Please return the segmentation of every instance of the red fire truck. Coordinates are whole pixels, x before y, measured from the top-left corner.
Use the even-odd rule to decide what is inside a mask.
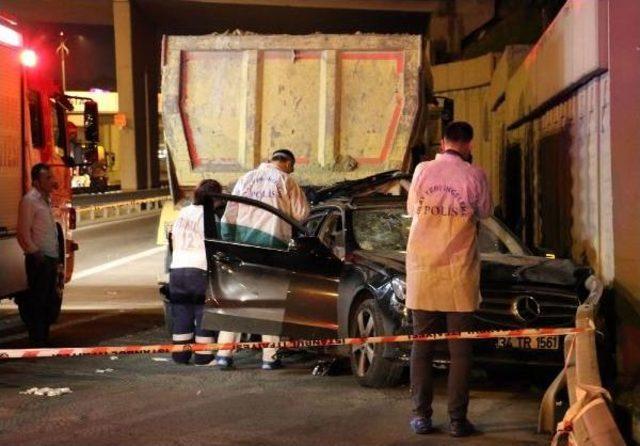
[[[59,297],[58,314],[62,299],[64,284],[70,280],[74,263],[74,251],[78,248],[72,239],[72,231],[75,227],[75,211],[71,204],[71,169],[74,160],[68,154],[67,127],[67,113],[72,109],[72,105],[59,88],[39,70],[37,53],[27,47],[15,21],[0,16],[0,270],[0,299],[13,297],[20,308],[27,288],[23,254],[17,242],[16,235],[19,201],[30,186],[30,168],[40,162],[50,165],[59,186],[51,198],[57,225],[63,262],[60,266],[58,283]],[[85,116],[85,122],[97,126],[97,108],[89,107],[92,116]]]

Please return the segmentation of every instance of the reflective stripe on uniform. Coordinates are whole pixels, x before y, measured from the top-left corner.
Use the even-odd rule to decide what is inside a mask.
[[[173,334],[171,339],[175,342],[184,342],[191,341],[193,338],[194,334],[192,333],[186,333],[182,334]]]
[[[214,337],[202,336],[196,336],[195,338],[195,342],[199,344],[208,344],[215,343],[215,341]],[[195,354],[198,355],[213,355],[213,351],[211,350],[203,350],[201,351],[196,351]]]
[[[215,341],[214,337],[198,336],[195,337],[195,342],[197,343],[204,344],[208,344],[215,343]]]

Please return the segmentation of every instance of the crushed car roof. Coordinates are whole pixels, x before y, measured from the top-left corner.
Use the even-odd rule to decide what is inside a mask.
[[[341,182],[331,186],[317,189],[311,188],[307,189],[307,193],[310,203],[315,205],[328,202],[328,201],[341,202],[349,201],[355,205],[355,201],[364,198],[371,198],[376,197],[374,201],[378,201],[383,197],[388,196],[379,192],[380,188],[389,183],[399,182],[403,180],[410,181],[412,175],[398,170],[393,170],[355,180],[349,180]]]

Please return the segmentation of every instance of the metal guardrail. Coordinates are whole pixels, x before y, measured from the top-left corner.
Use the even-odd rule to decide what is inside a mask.
[[[109,194],[91,195],[87,195],[75,197],[72,202],[76,210],[76,223],[78,227],[87,226],[96,223],[125,219],[144,214],[161,211],[162,203],[171,199],[167,189],[151,189],[131,192],[122,192]]]
[[[168,188],[155,188],[153,189],[146,189],[134,191],[118,191],[102,193],[86,194],[74,195],[72,199],[72,205],[77,208],[82,208],[94,205],[98,205],[112,203],[121,201],[127,201],[171,195]]]
[[[552,445],[565,444],[579,446],[623,446],[625,443],[612,415],[609,405],[610,397],[608,393],[602,386],[597,357],[596,343],[595,318],[603,291],[603,284],[592,275],[585,284],[590,294],[583,304],[579,306],[576,315],[576,328],[593,328],[583,333],[566,336],[564,345],[565,355],[565,366],[549,387],[542,400],[539,414],[538,433],[555,433]],[[559,394],[565,387],[569,397],[569,406],[562,421],[556,426],[556,403]]]

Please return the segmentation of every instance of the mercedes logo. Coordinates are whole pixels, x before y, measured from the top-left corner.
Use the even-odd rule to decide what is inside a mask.
[[[541,307],[534,297],[527,295],[520,296],[517,296],[513,301],[511,311],[514,316],[523,322],[529,323],[537,319],[541,314]]]

